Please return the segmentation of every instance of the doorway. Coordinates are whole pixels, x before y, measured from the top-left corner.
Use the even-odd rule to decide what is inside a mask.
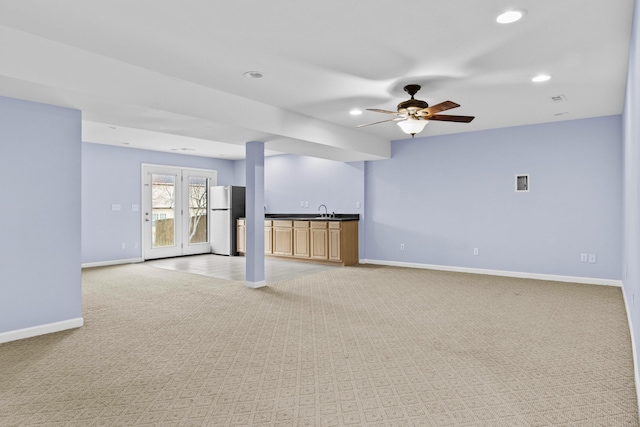
[[[143,165],[142,211],[143,231],[143,256],[145,260],[196,254],[211,253],[209,226],[209,188],[217,184],[217,172],[210,170],[181,168],[151,165]]]

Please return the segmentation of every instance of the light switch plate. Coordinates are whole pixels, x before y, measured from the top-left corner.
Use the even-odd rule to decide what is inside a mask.
[[[111,206],[111,210],[114,211],[120,211],[121,209],[121,205],[119,204],[112,204]]]

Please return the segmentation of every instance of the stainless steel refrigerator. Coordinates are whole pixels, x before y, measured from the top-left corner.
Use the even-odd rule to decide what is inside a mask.
[[[234,256],[238,255],[237,248],[237,229],[236,225],[237,219],[245,216],[245,187],[233,186],[215,186],[210,188],[210,232],[212,253],[222,255]]]

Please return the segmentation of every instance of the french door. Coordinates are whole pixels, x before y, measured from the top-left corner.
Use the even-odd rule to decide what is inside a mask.
[[[209,229],[209,188],[216,185],[217,177],[216,171],[177,168],[163,166],[143,165],[142,212],[143,220],[143,256],[144,260],[211,252]]]

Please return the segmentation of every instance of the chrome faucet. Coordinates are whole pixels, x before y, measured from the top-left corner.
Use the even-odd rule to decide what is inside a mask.
[[[320,208],[323,207],[325,208],[325,213],[320,215],[323,217],[327,217],[328,215],[328,211],[326,205],[322,204],[321,204],[318,209],[319,213],[320,212]]]

